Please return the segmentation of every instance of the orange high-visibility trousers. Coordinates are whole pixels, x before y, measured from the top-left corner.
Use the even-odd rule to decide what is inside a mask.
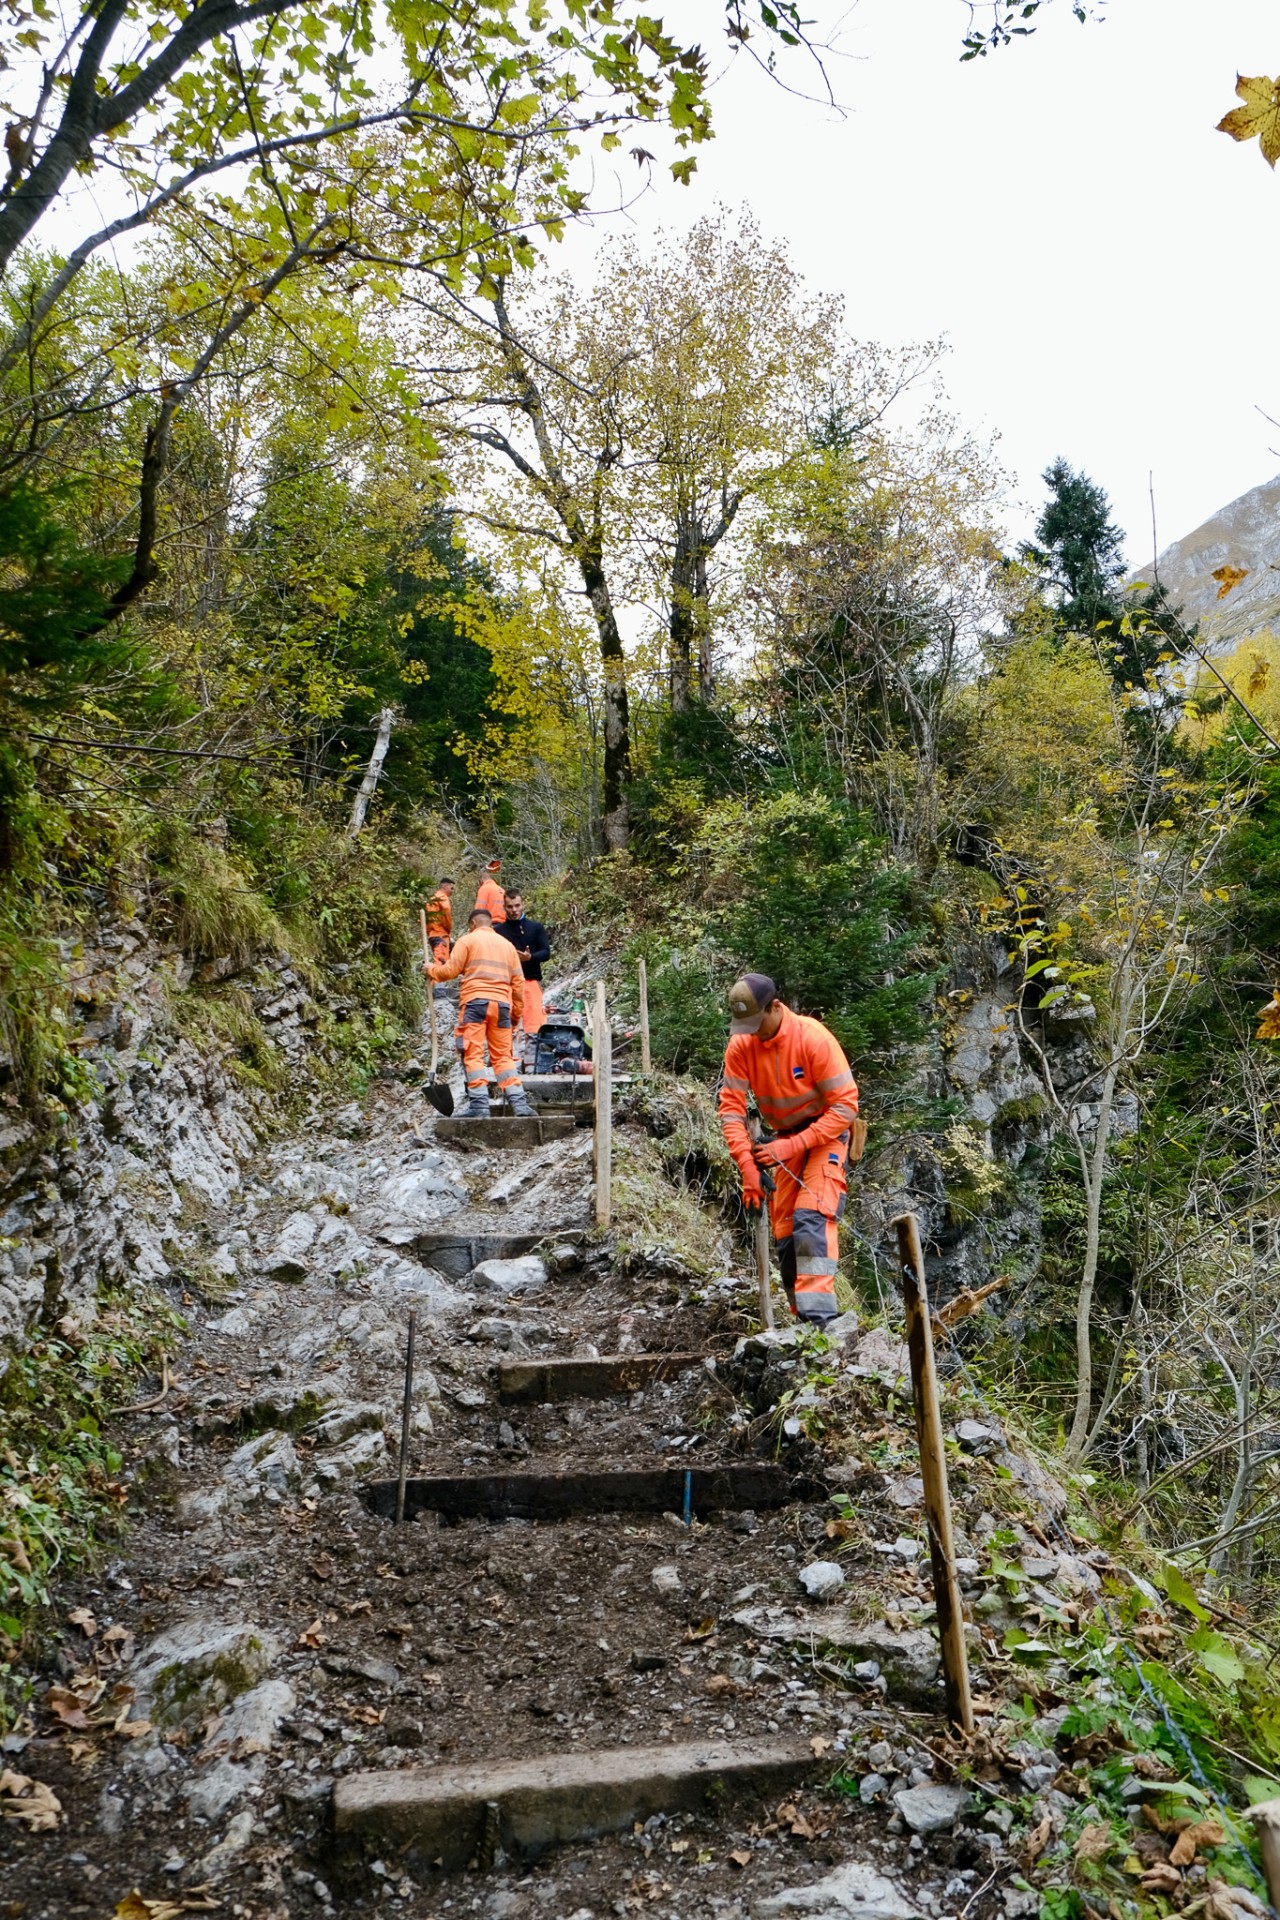
[[[485,1061],[486,1045],[496,1083],[505,1093],[521,1085],[514,1061],[512,1047],[513,1027],[511,1006],[490,1000],[476,1000],[468,1003],[462,1011],[461,1023],[463,1060],[468,1093],[473,1095],[484,1090],[489,1078]]]
[[[543,1026],[545,1019],[542,986],[540,981],[526,980],[524,984],[524,997],[523,1030],[527,1035],[535,1035]]]
[[[777,1187],[770,1204],[770,1220],[777,1245],[780,1270],[792,1313],[803,1319],[822,1321],[836,1317],[835,1278],[838,1256],[838,1224],[845,1207],[849,1135],[843,1132],[837,1139],[812,1149],[801,1163],[772,1167]]]

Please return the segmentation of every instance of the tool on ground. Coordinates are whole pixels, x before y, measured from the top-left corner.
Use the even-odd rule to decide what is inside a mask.
[[[956,1565],[940,1406],[925,1274],[917,1215],[907,1212],[892,1221],[898,1244],[917,1435],[938,1631],[941,1644],[946,1706],[949,1719],[968,1734],[974,1727],[962,1601]]]
[[[767,1200],[758,1208],[754,1231],[754,1246],[761,1325],[763,1330],[772,1331],[775,1325],[771,1288],[770,1229],[769,1208]],[[767,1196],[776,1193],[776,1183],[768,1167],[759,1167],[760,1184]],[[752,1140],[758,1141],[760,1134],[760,1122],[753,1118],[750,1128]]]
[[[401,1435],[395,1517],[397,1524],[404,1521],[411,1424],[416,1324],[416,1308],[409,1312]]]

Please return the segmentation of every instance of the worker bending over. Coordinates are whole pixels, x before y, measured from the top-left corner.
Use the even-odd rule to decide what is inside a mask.
[[[511,942],[521,963],[524,982],[523,1028],[527,1035],[536,1035],[545,1022],[542,988],[542,963],[550,959],[551,951],[545,924],[525,916],[523,899],[519,889],[508,888],[504,894],[505,917],[494,929],[499,935]]]
[[[431,963],[424,968],[432,982],[461,978],[460,1011],[468,1105],[463,1118],[489,1117],[488,1078],[485,1062],[486,1044],[495,1080],[518,1116],[534,1116],[514,1063],[512,1051],[513,1018],[520,1019],[523,1008],[523,979],[514,947],[494,932],[490,914],[478,908],[470,915],[468,932],[456,943],[450,960]]]
[[[488,912],[495,926],[505,915],[504,890],[498,878],[502,861],[495,857],[487,863],[485,875],[481,879],[475,904],[476,909]]]
[[[775,1185],[770,1211],[784,1286],[794,1315],[820,1325],[836,1316],[835,1282],[838,1248],[838,1222],[844,1210],[850,1130],[858,1115],[858,1091],[847,1061],[834,1035],[816,1019],[794,1013],[778,999],[774,982],[766,976],[748,973],[729,990],[730,1036],[725,1054],[719,1109],[725,1141],[741,1172],[744,1206],[757,1210],[764,1202],[762,1169],[771,1173]],[[776,1138],[754,1144],[746,1121],[748,1093],[753,1095],[763,1123]]]
[[[452,911],[451,900],[455,882],[447,876],[441,880],[436,890],[427,903],[425,910],[428,943],[433,957],[437,962],[447,960],[452,940]]]

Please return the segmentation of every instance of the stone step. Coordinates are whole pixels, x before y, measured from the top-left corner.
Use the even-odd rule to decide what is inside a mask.
[[[414,1234],[410,1245],[421,1262],[453,1280],[465,1280],[480,1263],[488,1260],[520,1258],[534,1251],[548,1235],[542,1233],[514,1234],[466,1234],[455,1227],[451,1229],[430,1230]],[[556,1239],[569,1237],[560,1233]]]
[[[424,1768],[347,1774],[336,1781],[333,1798],[334,1835],[379,1850],[394,1849],[410,1868],[458,1870],[471,1861],[491,1866],[497,1852],[526,1859],[552,1846],[618,1831],[657,1814],[719,1806],[726,1792],[774,1794],[811,1773],[816,1763],[808,1743],[774,1736],[756,1741],[711,1741],[579,1751],[509,1762],[461,1767],[448,1764]]]
[[[577,1399],[601,1399],[639,1389],[704,1365],[703,1354],[689,1353],[642,1353],[579,1359],[528,1360],[511,1359],[497,1363],[499,1398],[510,1403],[556,1404]]]
[[[557,1520],[580,1514],[633,1512],[684,1513],[687,1498],[691,1515],[730,1510],[764,1509],[824,1498],[826,1490],[820,1481],[791,1475],[782,1467],[767,1463],[737,1463],[720,1466],[637,1468],[606,1471],[518,1472],[483,1475],[413,1477],[406,1482],[405,1519],[433,1511],[450,1518],[511,1518]],[[361,1492],[366,1506],[378,1517],[391,1518],[398,1497],[396,1480],[369,1482]]]
[[[436,1139],[443,1144],[461,1144],[480,1145],[491,1148],[530,1148],[568,1137],[575,1131],[576,1121],[573,1115],[551,1114],[524,1118],[505,1115],[493,1115],[486,1119],[467,1119],[460,1116],[438,1118],[436,1125]]]

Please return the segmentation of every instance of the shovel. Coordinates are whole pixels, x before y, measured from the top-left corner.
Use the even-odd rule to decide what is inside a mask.
[[[446,1082],[437,1081],[427,1083],[423,1088],[426,1099],[442,1117],[452,1117],[455,1111],[455,1101],[451,1090]]]

